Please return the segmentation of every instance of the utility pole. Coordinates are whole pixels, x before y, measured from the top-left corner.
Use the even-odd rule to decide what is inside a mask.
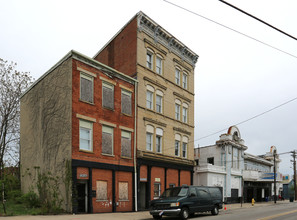
[[[294,167],[293,165],[294,173],[294,188],[295,196],[295,200],[297,200],[297,196],[296,181],[296,151],[294,150],[293,152],[292,150],[293,162]]]
[[[276,193],[276,151],[275,148],[273,152],[274,164],[274,203],[276,203],[276,198],[277,200]]]

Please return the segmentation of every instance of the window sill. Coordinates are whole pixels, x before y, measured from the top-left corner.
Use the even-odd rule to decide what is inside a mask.
[[[79,101],[84,103],[89,104],[94,106],[95,104],[92,102],[90,102],[79,99]]]
[[[116,156],[114,155],[102,153],[103,156],[114,157]]]
[[[94,152],[92,151],[81,149],[79,149],[79,152],[89,153],[94,154]]]
[[[119,200],[119,202],[129,202],[131,200]]]
[[[121,114],[128,117],[132,117],[134,115],[130,114],[129,114],[121,112]]]
[[[134,158],[131,157],[121,156],[122,159],[127,159],[132,160]]]
[[[114,108],[110,108],[108,107],[102,106],[103,109],[106,109],[111,111],[115,111]]]

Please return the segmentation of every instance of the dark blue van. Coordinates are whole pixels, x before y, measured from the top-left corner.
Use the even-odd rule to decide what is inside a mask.
[[[183,219],[187,219],[191,215],[192,215],[196,212],[205,212],[210,211],[214,215],[218,215],[219,211],[223,207],[222,194],[221,189],[218,187],[194,186],[183,186],[181,187],[175,187],[166,189],[159,199],[152,200],[150,203],[150,214],[156,219],[161,219],[163,215],[166,216],[179,216]]]

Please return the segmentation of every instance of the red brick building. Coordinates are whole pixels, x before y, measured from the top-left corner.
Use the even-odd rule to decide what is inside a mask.
[[[31,86],[22,96],[21,101],[21,154],[22,180],[22,188],[24,192],[28,191],[35,177],[25,175],[26,171],[38,168],[39,172],[46,173],[50,171],[59,178],[61,182],[59,190],[63,199],[63,208],[73,213],[95,212],[132,211],[134,206],[134,190],[135,143],[134,138],[135,128],[135,88],[136,80],[109,67],[72,50],[60,61]],[[67,185],[67,174],[72,176],[69,184]],[[67,169],[67,164],[71,165]]]

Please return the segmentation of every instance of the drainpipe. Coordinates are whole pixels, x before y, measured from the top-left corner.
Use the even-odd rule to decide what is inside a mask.
[[[137,176],[137,170],[136,155],[137,151],[136,146],[137,128],[136,125],[137,127],[137,96],[138,82],[135,82],[134,93],[134,108],[135,106],[134,113],[134,176],[135,174],[134,178],[135,184],[134,182],[135,188],[135,193],[134,191],[135,197],[135,210],[137,213],[138,209],[137,204],[138,204],[137,195],[138,188],[137,183],[138,183]]]

